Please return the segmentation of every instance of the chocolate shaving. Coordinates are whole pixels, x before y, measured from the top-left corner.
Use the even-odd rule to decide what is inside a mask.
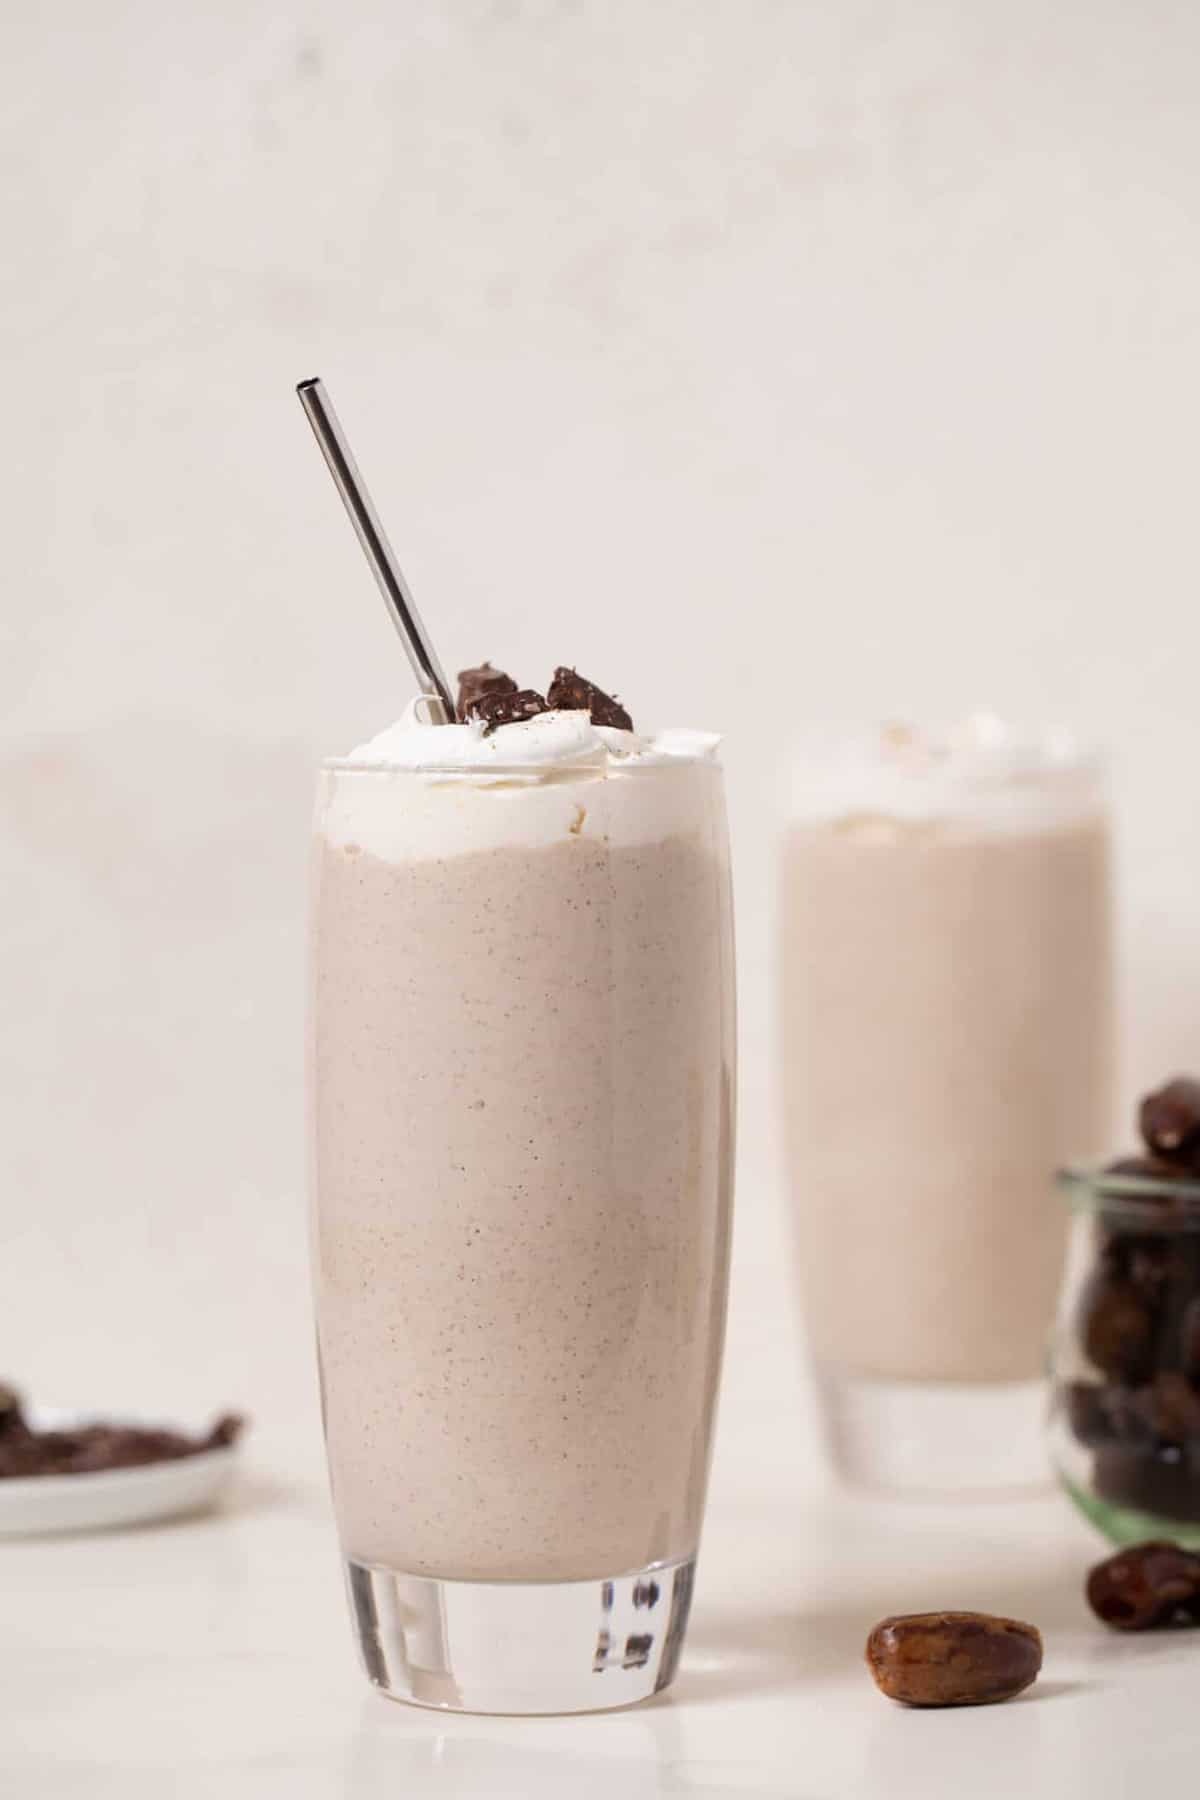
[[[140,1466],[187,1457],[234,1444],[244,1428],[245,1420],[238,1414],[221,1415],[206,1434],[192,1435],[168,1429],[101,1422],[75,1428],[38,1431],[29,1425],[14,1389],[0,1386],[0,1479],[53,1475],[93,1473]]]
[[[533,689],[487,693],[472,704],[469,717],[482,721],[485,735],[489,735],[501,726],[526,721],[548,711],[547,701]]]
[[[556,670],[547,694],[549,708],[557,710],[583,710],[589,713],[592,724],[629,731],[634,729],[630,715],[616,698],[605,693],[574,670],[559,666]]]

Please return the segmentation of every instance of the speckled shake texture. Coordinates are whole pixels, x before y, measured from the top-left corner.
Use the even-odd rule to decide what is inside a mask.
[[[783,1086],[806,1322],[819,1360],[867,1377],[985,1382],[1025,1380],[1040,1373],[1064,1253],[1066,1218],[1051,1181],[1065,1159],[1105,1149],[1111,1126],[1113,1036],[1108,841],[1104,818],[1097,816],[1008,831],[874,820],[793,828],[786,847],[781,911]]]
[[[726,1294],[731,1142],[731,978],[727,875],[716,771],[679,771],[712,786],[711,830],[613,847],[602,828],[620,796],[605,789],[605,806],[566,810],[562,835],[541,846],[471,850],[468,823],[460,853],[385,862],[354,844],[319,842],[315,936],[315,1275],[328,1453],[343,1549],[355,1558],[412,1573],[483,1580],[568,1580],[613,1575],[695,1550],[704,1496]]]

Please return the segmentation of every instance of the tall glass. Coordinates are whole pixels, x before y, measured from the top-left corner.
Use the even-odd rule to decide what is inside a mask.
[[[1047,738],[1024,746],[992,741],[983,725],[958,748],[900,732],[885,734],[868,757],[828,747],[799,772],[783,854],[780,916],[782,1081],[802,1298],[835,1460],[844,1475],[872,1486],[929,1491],[996,1490],[1044,1483],[1045,1356],[1064,1252],[1065,1222],[1049,1195],[1047,1174],[1069,1157],[1104,1147],[1111,1131],[1113,1045],[1109,838],[1103,776],[1094,759]]]
[[[675,1675],[692,1592],[723,1337],[730,1221],[734,1093],[732,922],[722,775],[713,761],[683,759],[581,767],[417,773],[327,763],[318,788],[313,946],[314,1278],[327,1454],[355,1630],[369,1680],[391,1696],[438,1708],[490,1712],[563,1712],[626,1706],[663,1688]]]

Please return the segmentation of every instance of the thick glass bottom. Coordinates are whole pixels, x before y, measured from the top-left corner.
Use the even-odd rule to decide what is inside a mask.
[[[664,1689],[676,1674],[691,1602],[695,1558],[602,1579],[562,1583],[450,1581],[408,1574],[346,1558],[345,1569],[355,1631],[368,1680],[390,1697],[421,1706],[452,1711],[510,1714],[572,1713],[630,1706]]]
[[[835,1467],[844,1478],[859,1485],[918,1495],[981,1495],[1045,1489],[1052,1479],[1045,1441],[1047,1385],[1043,1379],[995,1383],[880,1380],[825,1366],[818,1370],[818,1385]]]
[[[1059,1478],[1061,1485],[1081,1513],[1113,1544],[1119,1547],[1148,1541],[1166,1539],[1191,1549],[1200,1549],[1200,1520],[1179,1520],[1108,1501],[1100,1497],[1085,1485],[1077,1482],[1060,1469]]]

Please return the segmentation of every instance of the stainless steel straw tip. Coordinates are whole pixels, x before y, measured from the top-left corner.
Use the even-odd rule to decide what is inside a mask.
[[[442,667],[421,621],[409,589],[343,433],[330,399],[318,377],[298,382],[296,392],[410,660],[418,684],[429,703],[430,723],[445,724],[455,718],[455,705]]]

